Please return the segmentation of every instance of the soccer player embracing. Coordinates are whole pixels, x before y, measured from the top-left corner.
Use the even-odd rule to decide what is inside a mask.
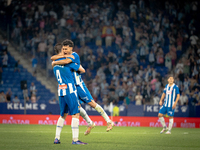
[[[158,116],[161,123],[163,127],[162,131],[160,132],[161,134],[166,131],[167,129],[163,115],[167,114],[169,117],[169,124],[168,131],[165,133],[167,134],[171,134],[171,130],[173,125],[174,119],[173,120],[174,113],[176,106],[177,103],[180,97],[180,94],[178,86],[174,84],[174,80],[173,76],[169,76],[168,80],[168,84],[165,87],[162,96],[160,100],[159,105],[160,105],[164,105],[160,108]],[[163,100],[164,100],[164,104],[163,104]]]
[[[72,144],[84,145],[88,143],[86,143],[79,141],[78,137],[79,135],[79,124],[80,106],[77,95],[77,91],[75,86],[74,81],[72,74],[72,72],[73,70],[82,72],[83,74],[85,71],[85,69],[79,64],[73,63],[69,63],[71,64],[63,65],[53,65],[53,70],[58,83],[58,91],[60,110],[60,116],[57,123],[56,131],[56,135],[55,139],[54,144],[60,144],[60,134],[63,127],[64,122],[67,116],[68,112],[72,115],[71,128],[72,126],[72,138],[73,136]],[[61,53],[61,49],[62,45],[60,44],[56,44],[55,49],[55,50],[57,54]]]
[[[106,131],[108,132],[113,128],[114,124],[110,119],[102,107],[94,101],[90,93],[82,79],[80,73],[76,71],[73,72],[73,73],[75,85],[76,85],[78,95],[80,99],[79,100],[80,104],[85,103],[89,104],[92,108],[93,108],[104,118],[107,123],[107,127]],[[67,39],[62,42],[63,46],[62,50],[64,55],[55,55],[51,57],[51,61],[52,59],[54,64],[65,64],[72,63],[72,62],[80,65],[80,59],[79,55],[75,52],[73,52],[73,42],[70,40]],[[83,134],[87,135],[90,133],[91,129],[95,127],[95,124],[91,120],[84,109],[81,106],[80,109],[80,114],[86,121],[89,125],[89,126],[85,133]],[[57,59],[64,58],[67,57],[67,59],[63,60],[59,60]],[[69,47],[67,43],[70,43],[71,46]],[[72,55],[73,58],[69,59]],[[55,61],[53,60],[57,60],[58,61]]]

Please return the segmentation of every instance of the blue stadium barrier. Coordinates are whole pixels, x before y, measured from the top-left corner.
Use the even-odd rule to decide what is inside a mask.
[[[159,112],[161,106],[157,105],[146,105],[145,108],[144,112],[144,116],[158,116],[158,112]],[[177,117],[189,117],[189,107],[187,106],[176,106],[174,116]]]
[[[120,116],[147,116],[156,117],[158,114],[160,107],[161,106],[155,105],[142,105],[138,106],[138,105],[129,104],[128,109],[122,104],[123,105],[118,105],[120,112]],[[41,103],[27,103],[26,108],[27,106],[27,110],[26,113],[29,114],[52,114],[59,115],[60,111],[59,104],[51,104],[43,102],[39,102]],[[195,106],[191,108],[188,106],[177,106],[175,110],[175,117],[200,117],[200,106]],[[0,103],[0,114],[24,114],[24,104],[22,103],[17,104],[9,103]],[[93,115],[97,116],[100,115],[97,111],[88,105],[87,104],[83,104],[82,106],[86,111],[88,114],[89,115]],[[109,106],[103,105],[101,105],[102,107],[108,115],[110,115]],[[196,114],[192,116],[190,116],[190,109],[194,110]]]

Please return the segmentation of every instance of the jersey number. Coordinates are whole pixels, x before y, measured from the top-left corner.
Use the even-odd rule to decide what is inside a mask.
[[[61,83],[62,83],[62,79],[60,73],[59,69],[58,71],[57,69],[56,72],[57,80]]]

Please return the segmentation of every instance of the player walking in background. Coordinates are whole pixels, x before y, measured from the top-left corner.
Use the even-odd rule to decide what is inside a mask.
[[[75,88],[73,77],[71,71],[74,70],[82,72],[82,73],[86,71],[80,65],[80,64],[71,63],[67,65],[53,65],[53,71],[58,83],[58,91],[60,110],[60,116],[57,123],[56,131],[56,135],[55,139],[54,144],[60,144],[60,134],[66,118],[68,111],[72,117],[71,125],[72,129],[72,138],[73,136],[72,144],[84,145],[88,143],[81,142],[78,138],[79,134],[79,116],[80,111],[79,109],[80,105],[78,101],[77,93],[76,86]],[[57,44],[55,47],[56,54],[61,53],[61,44]]]
[[[169,117],[169,124],[168,131],[165,133],[167,134],[171,134],[171,130],[173,125],[174,120],[173,118],[175,109],[178,101],[180,97],[180,94],[178,86],[174,84],[174,80],[173,76],[169,76],[168,80],[168,84],[165,87],[164,91],[160,100],[159,105],[162,105],[163,104],[163,106],[160,108],[158,116],[161,123],[163,127],[162,131],[160,132],[161,134],[166,131],[167,129],[163,115],[167,114]],[[164,99],[164,105],[163,102],[163,101]]]
[[[96,103],[93,99],[90,93],[82,79],[80,73],[79,73],[75,71],[74,70],[73,74],[75,82],[75,83],[80,100],[80,104],[85,103],[89,104],[90,106],[99,112],[106,121],[107,123],[107,127],[106,131],[108,132],[109,131],[113,128],[114,124],[110,119],[106,113],[101,106]],[[79,55],[75,52],[72,52],[73,48],[72,46],[72,48],[67,50],[64,54],[63,56],[59,55],[52,56],[51,60],[56,60],[60,58],[67,57],[71,56],[72,55],[75,59],[71,61],[72,62],[76,62],[74,63],[80,64],[80,59]],[[87,121],[89,126],[85,133],[85,135],[89,134],[91,130],[95,125],[90,119],[84,109],[81,106],[80,112],[81,116]],[[55,63],[62,64],[70,63],[70,60],[68,58],[66,62],[63,61],[65,60],[60,61],[56,61]],[[65,45],[65,42],[70,41],[73,43],[71,40],[65,40],[64,42],[63,40],[63,45]]]

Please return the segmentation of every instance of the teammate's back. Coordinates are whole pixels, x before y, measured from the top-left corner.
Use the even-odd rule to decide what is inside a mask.
[[[74,85],[74,81],[73,77],[71,73],[72,70],[78,70],[78,69],[80,65],[78,65],[74,63],[69,63],[71,64],[63,65],[58,65],[54,66],[53,70],[57,80],[60,85],[64,84],[63,83],[67,84],[68,83],[73,83]]]

